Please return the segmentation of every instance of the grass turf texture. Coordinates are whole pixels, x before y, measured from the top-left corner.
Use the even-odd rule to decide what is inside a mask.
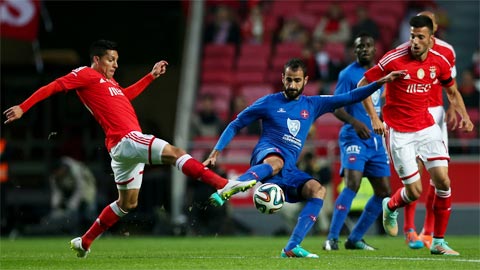
[[[370,244],[380,249],[376,251],[345,250],[341,241],[340,251],[322,251],[322,245],[325,240],[325,236],[308,236],[301,246],[319,255],[321,259],[280,258],[280,251],[288,239],[284,237],[183,237],[176,238],[154,237],[103,237],[97,240],[92,247],[92,251],[86,259],[78,259],[69,247],[69,238],[21,238],[14,240],[2,238],[0,244],[0,269],[63,269],[117,269],[248,269],[273,270],[286,269],[380,269],[384,270],[403,269],[453,269],[457,270],[470,269],[480,269],[480,237],[476,236],[451,236],[447,239],[453,248],[461,253],[461,256],[450,257],[430,254],[427,249],[411,250],[405,245],[402,237],[369,236],[366,240]]]

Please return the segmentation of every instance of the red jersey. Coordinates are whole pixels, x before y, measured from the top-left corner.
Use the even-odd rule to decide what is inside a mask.
[[[89,67],[84,66],[76,69],[66,75],[55,80],[61,87],[57,87],[54,83],[39,89],[30,98],[23,102],[20,106],[25,112],[36,103],[56,92],[63,91],[75,90],[81,101],[93,115],[104,131],[106,136],[105,144],[109,151],[114,146],[126,135],[132,131],[142,131],[136,114],[130,101],[143,91],[154,79],[152,75],[148,74],[141,79],[136,83],[124,89],[113,79],[107,79],[104,75]]]
[[[444,56],[448,61],[451,67],[451,77],[454,78],[456,77],[456,68],[455,64],[456,60],[456,55],[452,45],[438,38],[434,38],[434,44],[432,49],[438,52]],[[429,95],[429,100],[430,104],[429,107],[443,106],[443,92],[441,84],[433,84],[430,97]],[[399,49],[403,47],[409,47],[411,42],[406,42],[396,48]]]
[[[406,47],[388,51],[380,60],[378,64],[370,69],[365,74],[365,78],[370,82],[375,81],[395,70],[407,70],[407,75],[392,82],[387,84],[386,97],[385,105],[383,109],[383,116],[386,123],[397,131],[402,132],[413,132],[421,130],[434,124],[434,120],[428,110],[430,92],[434,84],[440,84],[447,87],[453,85],[454,82],[451,77],[450,65],[444,56],[432,49],[428,50],[428,55],[424,61],[420,61],[413,58],[410,53],[410,47]]]

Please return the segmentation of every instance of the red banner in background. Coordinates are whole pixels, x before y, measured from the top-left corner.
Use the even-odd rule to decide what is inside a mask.
[[[452,203],[469,204],[480,204],[480,162],[476,161],[469,162],[465,161],[452,161],[449,165],[449,176],[451,180],[452,194]],[[249,191],[237,194],[230,199],[233,206],[238,207],[253,207],[252,197],[254,189],[250,189]],[[227,172],[229,179],[234,179],[243,173],[249,168],[249,164],[227,164],[223,163],[222,165]],[[339,162],[335,162],[332,169],[335,197],[338,195],[337,186],[340,183],[341,179],[338,174],[339,166],[340,166]],[[403,186],[392,165],[392,175],[391,180],[392,192]],[[429,184],[429,174],[425,172],[422,178],[423,190],[426,191]],[[419,202],[424,203],[425,201],[425,192],[423,192]]]
[[[8,38],[28,41],[32,41],[36,40],[38,33],[40,1],[36,0],[0,0],[0,34],[2,38]]]

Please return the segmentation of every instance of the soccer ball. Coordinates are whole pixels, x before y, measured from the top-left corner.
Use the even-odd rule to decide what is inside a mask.
[[[265,214],[272,214],[278,211],[283,207],[285,200],[284,192],[278,185],[271,183],[266,183],[259,186],[255,191],[253,197],[253,201],[258,211]]]

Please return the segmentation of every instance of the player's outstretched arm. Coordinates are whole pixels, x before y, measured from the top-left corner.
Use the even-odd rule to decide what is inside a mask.
[[[15,105],[5,110],[3,114],[7,117],[7,120],[3,123],[8,124],[19,119],[22,117],[24,112],[23,111],[19,105]]]

